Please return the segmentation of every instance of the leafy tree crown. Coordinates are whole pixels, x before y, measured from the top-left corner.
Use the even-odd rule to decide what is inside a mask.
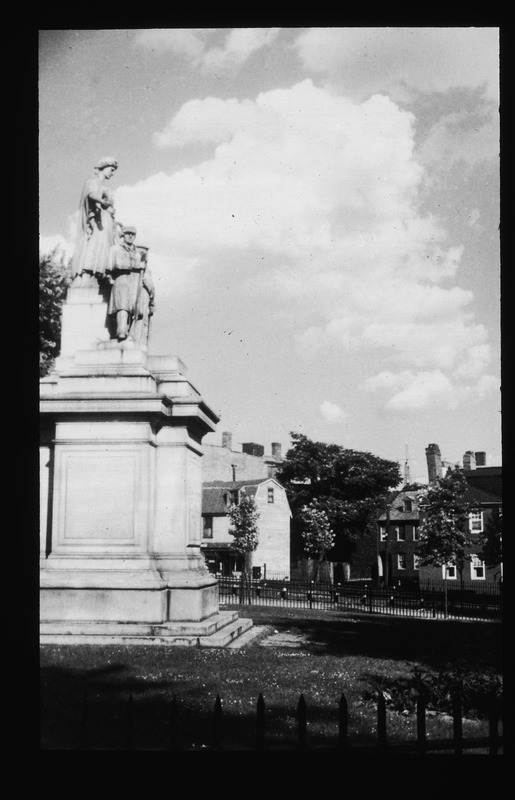
[[[309,557],[316,556],[321,560],[325,559],[327,551],[333,547],[335,536],[330,526],[329,520],[326,512],[314,503],[302,507],[300,514],[302,522],[302,534],[304,550]]]
[[[291,432],[292,444],[276,477],[285,487],[292,512],[294,525],[303,531],[302,508],[313,505],[320,510],[324,510],[334,535],[333,554],[346,561],[346,554],[356,540],[370,532],[377,516],[378,508],[389,490],[399,485],[401,478],[398,463],[379,458],[370,453],[351,450],[338,445],[313,441],[303,434]]]
[[[70,259],[66,264],[65,254],[56,247],[52,252],[40,256],[39,275],[39,339],[40,361],[39,369],[40,377],[47,375],[52,369],[55,358],[59,354],[61,333],[61,311],[71,279]]]
[[[462,567],[465,561],[469,559],[468,549],[472,543],[468,532],[468,523],[471,506],[466,500],[467,482],[462,472],[458,467],[448,469],[446,476],[419,494],[419,502],[422,508],[423,517],[420,529],[420,540],[419,555],[422,564],[433,564],[439,566],[450,564]]]
[[[231,504],[228,510],[228,514],[230,522],[228,533],[235,538],[232,544],[232,549],[239,554],[246,554],[255,550],[258,544],[258,526],[257,522],[259,515],[254,498],[241,491],[240,500],[238,504]]]

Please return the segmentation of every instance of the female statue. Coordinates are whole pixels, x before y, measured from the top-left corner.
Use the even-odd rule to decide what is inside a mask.
[[[75,279],[74,284],[87,284],[91,282],[91,276],[98,278],[104,276],[108,260],[110,248],[115,241],[115,222],[114,215],[113,194],[104,184],[112,177],[118,166],[117,161],[111,157],[105,157],[98,162],[94,169],[94,175],[85,182],[80,202],[78,226],[76,246],[72,262],[72,271]]]

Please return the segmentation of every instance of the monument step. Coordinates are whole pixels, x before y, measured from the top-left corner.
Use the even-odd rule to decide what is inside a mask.
[[[213,618],[199,622],[176,622],[159,625],[146,624],[61,622],[57,623],[46,622],[41,625],[40,636],[40,644],[58,644],[62,645],[73,644],[109,645],[120,644],[193,646],[202,647],[225,647],[251,628],[253,624],[250,619],[240,619],[236,611],[222,611]]]

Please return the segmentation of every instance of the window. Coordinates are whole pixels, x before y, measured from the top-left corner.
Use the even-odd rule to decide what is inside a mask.
[[[272,487],[268,487],[268,503],[274,503],[274,488]]]
[[[442,575],[443,579],[453,580],[457,580],[457,570],[455,565],[444,565],[442,568]]]
[[[386,527],[382,525],[380,525],[379,530],[380,537],[380,541],[386,541],[387,537],[387,534]]]
[[[471,580],[485,580],[485,562],[479,559],[477,555],[471,555]]]
[[[405,498],[404,503],[404,512],[412,512],[412,500],[409,498]]]
[[[229,491],[228,502],[229,505],[238,505],[239,499],[238,495],[238,491],[237,489],[235,490],[231,490]]]
[[[419,541],[419,529],[417,525],[414,525],[413,528],[413,541]]]
[[[394,526],[390,529],[392,530],[396,540],[399,540],[399,526]]]
[[[477,534],[483,532],[483,512],[479,511],[469,513],[469,529],[472,534]]]
[[[405,570],[406,568],[406,554],[404,553],[398,553],[397,556],[397,568],[400,570]]]
[[[418,555],[414,554],[413,559],[413,566],[414,570],[419,570],[420,568],[420,558]]]
[[[397,537],[397,541],[405,541],[405,530],[404,526],[398,526],[397,528],[396,526]]]
[[[206,539],[213,539],[213,515],[207,515],[203,517],[203,531],[202,536]]]

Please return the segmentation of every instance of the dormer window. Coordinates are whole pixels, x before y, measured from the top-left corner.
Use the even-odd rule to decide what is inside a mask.
[[[268,487],[268,493],[267,495],[268,503],[274,503],[274,488],[272,487]]]
[[[226,506],[235,505],[239,505],[239,493],[237,489],[234,489],[224,494],[224,501]]]
[[[404,503],[404,512],[412,512],[413,508],[412,501],[410,498],[405,498]]]

